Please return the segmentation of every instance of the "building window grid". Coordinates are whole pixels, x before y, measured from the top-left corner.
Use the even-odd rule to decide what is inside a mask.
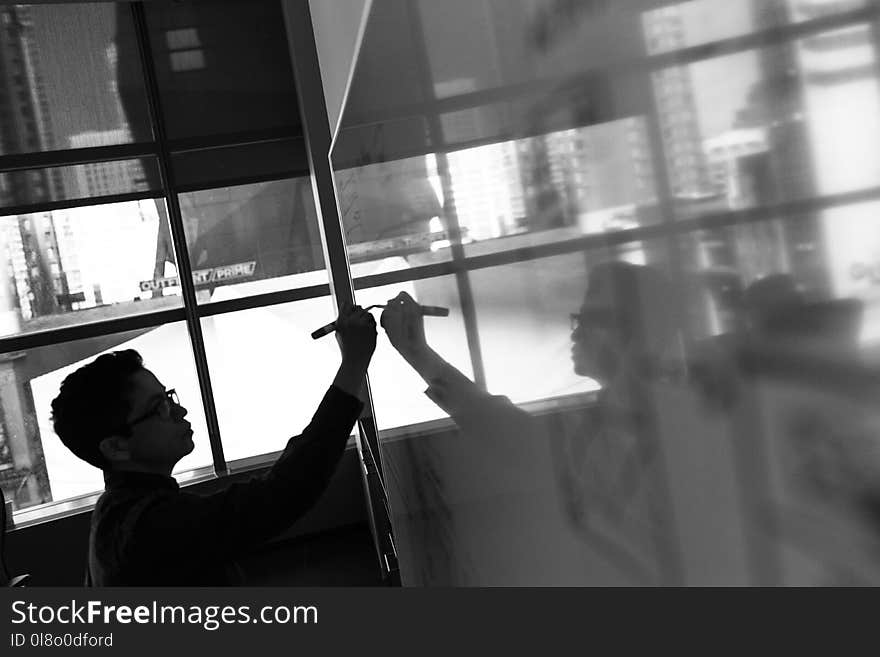
[[[53,340],[53,337],[61,338],[61,331],[53,329],[42,334],[36,344],[42,345],[71,340],[70,331],[64,331],[63,339]],[[117,197],[109,196],[98,196],[73,200],[63,203],[63,207],[81,207],[95,204],[95,202],[104,202]],[[141,322],[145,322],[144,326],[157,327],[167,322],[168,312],[158,312],[154,314],[147,314],[140,318]],[[792,28],[792,34],[786,35],[786,28],[776,29],[780,33],[777,41],[793,41],[798,38],[802,38],[805,25],[801,23],[796,29]],[[20,340],[14,338],[0,338],[0,354],[10,352],[20,348],[19,344]],[[664,70],[668,70],[668,63],[664,63],[670,58],[667,54],[662,56],[649,56],[647,61],[659,60],[659,64],[655,61],[652,65],[656,74],[663,74]],[[668,225],[664,228],[668,237],[680,236],[689,233],[696,233],[704,228],[696,226],[688,228],[683,232]],[[111,322],[103,329],[94,327],[86,333],[87,337],[95,337],[112,334],[116,331]],[[168,143],[162,143],[157,139],[147,157],[161,158],[163,146],[168,152]],[[273,299],[276,295],[261,295],[266,297],[262,304],[252,305],[246,302],[239,304],[243,308],[255,308],[279,302]],[[163,181],[162,197],[168,202],[180,192],[178,190],[167,187],[167,181]],[[409,272],[401,272],[400,277],[394,276],[395,282],[406,282],[418,279]],[[704,45],[702,51],[697,53],[689,63],[693,63],[706,59],[711,59],[714,55],[704,53],[705,47]],[[203,309],[197,307],[193,310],[199,318],[222,313],[216,313],[207,308]],[[29,211],[39,211],[44,208],[45,203],[28,208],[15,208],[16,212],[23,214]],[[631,243],[640,241],[645,238],[631,232],[629,237],[625,243]],[[103,156],[101,159],[89,160],[83,157],[83,164],[96,164],[107,160]],[[871,197],[880,196],[880,189],[867,190],[866,196]],[[752,50],[755,46],[743,39],[742,51]],[[468,270],[468,257],[454,268]],[[758,221],[769,221],[776,217],[776,213],[770,213],[765,217],[759,218]],[[192,46],[199,47],[200,43],[186,43],[187,47],[179,49],[184,51],[193,50]],[[139,194],[145,198],[159,198],[156,192]],[[862,15],[852,17],[852,23],[855,24],[866,19]],[[731,213],[730,220],[734,224],[738,219],[737,214]],[[839,202],[844,203],[849,202],[848,195],[843,195]],[[645,83],[650,89],[652,86],[650,77],[645,78]],[[142,65],[153,67],[152,61],[141,61]],[[543,256],[539,254],[530,256],[528,260],[539,259]],[[132,3],[134,11],[143,3]],[[572,250],[579,250],[583,247],[572,244]],[[154,91],[147,87],[146,93],[151,96]],[[225,189],[229,183],[217,182]],[[234,308],[220,312],[234,312],[239,308]],[[53,165],[55,166],[66,164],[64,160]],[[656,88],[651,88],[651,92],[656,96],[657,92]],[[826,30],[827,28],[819,26],[816,31]],[[328,265],[328,276],[333,276],[331,271]],[[378,285],[386,284],[386,281],[378,281]],[[95,152],[108,149],[95,148]],[[41,166],[52,166],[53,164],[45,164],[41,163]],[[90,149],[83,149],[87,156]],[[146,34],[139,34],[139,38],[144,38]],[[242,141],[235,141],[236,145],[241,145]],[[505,262],[504,258],[499,258],[499,262]],[[210,184],[205,184],[204,188],[209,188]],[[156,319],[155,323],[151,323],[150,319]],[[176,49],[168,47],[169,52]],[[671,176],[671,172],[667,172],[667,177]],[[184,252],[181,257],[187,257]],[[822,199],[815,199],[821,203]],[[172,45],[169,39],[168,46]],[[439,115],[433,117],[439,119]],[[668,128],[662,131],[667,132]],[[58,502],[65,502],[63,499]]]

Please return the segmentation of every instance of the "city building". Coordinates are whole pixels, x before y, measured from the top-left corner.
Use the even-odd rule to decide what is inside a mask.
[[[653,78],[657,116],[666,154],[666,167],[672,194],[678,199],[701,199],[712,194],[712,186],[704,151],[702,147],[703,137],[699,123],[691,73],[688,66],[672,66],[653,72]],[[682,49],[687,45],[682,14],[684,10],[680,5],[671,5],[643,13],[643,20],[646,48],[648,55]]]
[[[0,110],[5,118],[0,135],[0,153],[14,154],[31,151],[47,151],[57,147],[50,117],[40,49],[34,37],[32,9],[25,5],[4,5],[0,10],[0,84],[4,88],[0,100]],[[11,238],[8,249],[22,248],[27,268],[26,272],[19,266],[16,270],[16,289],[21,293],[18,303],[23,319],[56,312],[66,293],[62,272],[56,269],[57,263],[47,261],[47,254],[57,250],[51,219],[40,215],[19,217],[20,239]],[[0,177],[0,200],[4,206],[37,204],[62,198],[64,186],[60,168],[22,170],[8,173]],[[20,262],[23,255],[11,251],[10,259]]]
[[[66,171],[65,187],[68,198],[77,198],[115,195],[142,189],[146,186],[146,178],[141,160],[121,160],[77,165]],[[131,140],[129,128],[120,127],[112,130],[82,132],[69,137],[69,148],[84,148],[125,143]]]

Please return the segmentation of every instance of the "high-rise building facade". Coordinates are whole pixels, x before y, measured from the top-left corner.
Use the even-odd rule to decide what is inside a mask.
[[[0,133],[0,154],[53,150],[57,148],[50,118],[40,51],[34,35],[34,24],[30,7],[20,5],[0,6],[0,84],[3,92],[0,96],[0,109],[4,116]],[[26,320],[35,316],[51,314],[62,308],[65,291],[63,275],[56,268],[57,263],[49,262],[46,255],[58,250],[50,215],[32,215],[19,217],[20,240],[11,235],[7,250],[21,248],[26,265],[26,276],[19,267],[16,282],[22,318]],[[59,168],[9,172],[0,177],[0,203],[6,207],[44,202],[63,198],[64,182]],[[10,259],[18,261],[22,256],[17,253],[9,252]]]
[[[123,193],[140,187],[146,182],[143,165],[139,160],[123,160],[77,165],[65,178],[65,186],[69,198],[105,196]],[[69,148],[82,148],[123,143],[130,140],[130,132],[126,126],[110,130],[85,132],[69,136]]]
[[[691,72],[687,66],[671,66],[655,72],[653,78],[655,100],[666,159],[667,172],[673,197],[680,199],[701,199],[712,195],[713,191],[702,143],[703,139],[699,122]],[[673,5],[643,13],[643,19],[646,47],[648,55],[680,49],[687,45],[681,7]]]

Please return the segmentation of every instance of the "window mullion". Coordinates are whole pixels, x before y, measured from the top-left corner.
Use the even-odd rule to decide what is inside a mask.
[[[0,172],[4,173],[22,170],[63,166],[71,166],[130,159],[151,157],[155,155],[155,144],[150,142],[79,148],[74,148],[61,150],[8,154],[0,155]]]
[[[337,305],[345,301],[354,303],[354,292],[345,238],[340,215],[330,155],[332,140],[310,11],[307,0],[286,0],[283,5],[305,141],[326,263],[329,270],[331,289]],[[378,445],[378,431],[368,376],[365,385],[365,409],[359,421],[360,429],[357,439],[370,526],[383,577],[392,584],[399,584],[388,503]],[[375,477],[378,485],[372,485],[370,480]]]
[[[143,2],[133,2],[131,7],[144,77],[151,124],[157,148],[157,155],[163,190],[168,207],[169,224],[177,261],[178,277],[184,302],[185,318],[191,340],[196,370],[200,387],[215,471],[218,476],[227,474],[228,470],[222,447],[218,419],[214,400],[191,267],[189,260],[183,220],[178,197],[175,190],[171,156],[161,107],[161,103]]]
[[[454,266],[463,262],[466,258],[454,195],[452,176],[449,165],[443,129],[439,113],[433,111],[425,115],[428,131],[429,141],[434,151],[444,199],[443,214],[450,237],[450,250]],[[485,391],[487,386],[478,325],[477,310],[469,273],[466,267],[455,266],[455,277],[473,375],[474,383]],[[421,16],[415,10],[407,11],[415,50],[415,65],[418,71],[418,79],[423,81],[422,93],[424,97],[433,99],[436,95],[432,86],[423,82],[433,79]]]

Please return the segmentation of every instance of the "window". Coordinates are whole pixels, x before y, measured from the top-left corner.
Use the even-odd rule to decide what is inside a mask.
[[[873,547],[832,550],[809,537],[870,535],[851,479],[878,472],[875,423],[853,381],[870,381],[880,351],[880,141],[876,8],[863,0],[696,0],[676,3],[576,3],[517,0],[373,3],[331,158],[347,262],[361,304],[380,304],[404,290],[420,302],[449,309],[448,317],[427,317],[430,345],[478,386],[505,397],[552,430],[555,441],[494,436],[491,423],[474,441],[423,393],[425,383],[382,337],[371,368],[371,398],[379,431],[373,456],[394,521],[406,583],[762,583],[871,579]],[[280,447],[310,415],[319,392],[286,373],[307,370],[315,380],[332,376],[335,347],[307,336],[333,314],[324,250],[339,255],[343,242],[322,243],[284,20],[277,0],[164,1],[0,6],[5,82],[0,94],[0,481],[19,522],[90,503],[102,485],[95,470],[77,462],[53,436],[47,409],[64,375],[103,352],[131,346],[189,408],[198,449],[179,465],[181,482],[236,468]],[[614,385],[571,348],[590,275],[598,263],[622,261],[651,267],[673,296],[662,309],[676,318],[675,334],[656,358],[627,362],[659,385],[649,391],[657,414],[627,416],[624,423],[651,420],[651,432],[607,431],[597,437],[584,431],[602,385],[616,402]],[[713,415],[694,402],[693,362],[705,348],[759,327],[761,295],[782,292],[817,313],[797,314],[797,385],[817,354],[831,360],[808,383],[823,390],[775,389],[776,383],[746,384],[761,411],[736,417]],[[777,574],[751,572],[744,544],[781,556]],[[525,521],[557,552],[539,555],[519,530]],[[827,374],[851,367],[868,378],[846,379],[831,392]],[[795,399],[814,414],[789,423],[786,404]],[[846,463],[825,458],[858,444]],[[633,293],[639,311],[658,302]]]
[[[844,0],[698,0],[674,3],[615,3],[599,11],[590,3],[471,2],[377,4],[370,15],[333,153],[337,190],[359,302],[373,305],[405,290],[421,303],[451,308],[447,319],[425,318],[428,341],[445,359],[494,395],[504,395],[538,418],[553,409],[552,463],[541,469],[505,453],[517,440],[493,440],[491,422],[478,437],[456,427],[422,393],[425,386],[398,354],[380,344],[371,369],[372,390],[394,522],[410,563],[402,565],[404,582],[425,584],[575,581],[582,568],[609,574],[606,581],[653,582],[706,577],[694,555],[712,542],[704,523],[725,516],[737,541],[762,541],[786,562],[774,578],[806,578],[805,569],[868,583],[877,559],[839,559],[834,550],[804,536],[830,534],[860,513],[843,480],[815,482],[836,467],[801,444],[814,438],[828,454],[840,447],[783,426],[779,391],[745,383],[766,407],[747,417],[767,429],[766,462],[748,461],[746,431],[683,401],[696,393],[675,374],[708,345],[724,345],[756,321],[747,308],[771,286],[779,283],[815,314],[801,324],[803,363],[819,356],[872,378],[880,349],[880,294],[878,286],[880,159],[869,145],[880,140],[880,87],[874,3]],[[651,266],[670,281],[676,296],[667,305],[681,323],[677,341],[657,365],[677,406],[657,392],[658,416],[625,494],[617,488],[627,457],[620,447],[587,435],[575,420],[588,405],[600,382],[576,372],[568,315],[582,304],[592,268],[609,259]],[[863,426],[877,427],[873,411],[855,388],[792,368],[786,394],[806,400],[808,386],[835,388],[813,409],[842,420],[834,395],[850,404]],[[532,523],[558,551],[539,563],[500,547],[529,509],[545,512]],[[710,490],[729,501],[765,483],[759,504],[785,535],[770,537],[759,516],[705,504],[706,515],[689,502]],[[856,471],[880,472],[874,428],[865,432],[866,451],[852,452]],[[715,439],[712,485],[699,478],[696,455]],[[732,581],[744,581],[746,568],[718,540],[710,553],[728,560]],[[597,471],[579,484],[563,464]],[[630,574],[622,576],[590,556],[600,552]],[[444,441],[428,431],[437,423],[456,437]],[[680,559],[683,575],[674,575],[663,558]],[[537,489],[556,491],[542,507]],[[863,517],[852,532],[874,530]],[[809,566],[788,555],[809,552]],[[688,531],[703,542],[686,544]]]
[[[15,510],[16,522],[34,522],[91,503],[103,485],[98,471],[75,458],[52,432],[48,406],[66,375],[104,352],[137,348],[152,371],[177,389],[195,431],[196,450],[179,464],[175,477],[189,482],[225,469],[227,460],[254,459],[276,451],[312,417],[320,387],[313,384],[296,400],[289,387],[278,385],[281,361],[289,372],[305,367],[329,385],[337,356],[332,340],[315,345],[308,334],[333,314],[286,35],[279,3],[270,0],[178,3],[170,1],[144,3],[81,3],[54,7],[20,4],[0,7],[1,20],[19,22],[25,29],[2,39],[9,67],[18,65],[13,55],[28,52],[32,66],[5,77],[11,88],[0,94],[5,139],[0,164],[0,267],[0,366],[0,484]],[[164,114],[150,117],[145,70],[153,74]],[[202,399],[197,363],[202,362],[214,383],[212,399]],[[256,357],[253,330],[257,324],[266,332]],[[261,423],[254,424],[253,408],[266,408]],[[20,128],[21,116],[30,116],[30,133]],[[180,272],[191,270],[193,282],[184,286]],[[190,338],[195,326],[201,332],[194,350]],[[217,427],[209,418],[221,408]],[[65,151],[78,148],[74,163]],[[186,70],[185,84],[174,76]],[[191,288],[194,304],[184,303]]]
[[[78,459],[54,435],[47,411],[64,377],[102,353],[127,348],[136,348],[158,377],[174,381],[181,401],[186,407],[196,435],[201,436],[196,442],[196,449],[179,464],[178,472],[191,471],[211,464],[210,446],[205,438],[207,432],[186,327],[183,323],[175,322],[144,330],[130,331],[30,349],[16,354],[16,359],[4,365],[9,373],[14,370],[19,387],[7,384],[3,390],[4,426],[16,467],[3,480],[5,494],[17,510],[30,510],[28,515],[36,517],[34,506],[61,502],[93,493],[104,488],[100,471]]]
[[[195,48],[202,45],[198,32],[195,28],[184,28],[182,29],[169,30],[166,34],[166,39],[168,50],[183,50]]]
[[[153,49],[155,69],[168,137],[172,140],[265,130],[290,136],[301,134],[298,105],[281,7],[277,3],[264,0],[249,3],[236,0],[223,0],[219,2],[175,3],[168,2],[144,3],[145,15]],[[140,139],[150,138],[145,134]]]
[[[198,31],[194,28],[169,30],[165,35],[171,63],[171,71],[179,72],[205,68],[204,51],[200,48],[201,42]]]
[[[171,70],[175,72],[179,72],[205,68],[204,51],[195,49],[175,52],[170,53],[171,66]]]

